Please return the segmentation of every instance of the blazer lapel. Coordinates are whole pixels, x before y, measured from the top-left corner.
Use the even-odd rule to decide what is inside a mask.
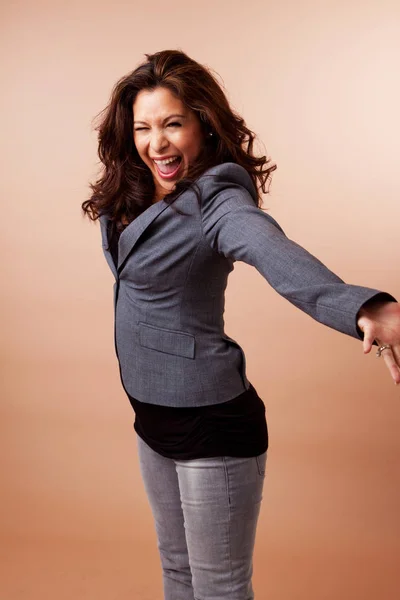
[[[110,251],[107,250],[108,244],[107,227],[108,229],[108,219],[105,214],[99,217],[102,240],[102,245],[104,254],[108,264],[116,280],[118,276],[116,267]]]
[[[107,230],[108,220],[105,214],[99,217],[101,229],[102,240],[102,244],[106,259],[116,279],[128,256],[131,252],[138,241],[140,237],[147,228],[169,205],[163,199],[150,206],[137,217],[124,229],[119,238],[118,251],[118,269],[116,269],[111,253],[107,250],[108,242]]]
[[[149,226],[169,205],[163,199],[150,206],[130,223],[120,235],[118,254],[118,272],[120,272],[126,260],[143,233]]]

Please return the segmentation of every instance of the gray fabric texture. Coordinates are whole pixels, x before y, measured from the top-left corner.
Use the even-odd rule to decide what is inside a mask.
[[[268,213],[255,206],[256,192],[250,177],[244,168],[234,163],[224,163],[207,170],[197,181],[201,195],[200,207],[193,189],[186,190],[170,207],[163,199],[152,205],[127,226],[120,236],[118,266],[117,270],[107,247],[107,216],[100,217],[103,250],[114,277],[115,348],[119,363],[121,378],[125,391],[139,401],[173,407],[209,405],[228,401],[243,392],[250,385],[246,375],[246,358],[239,343],[227,335],[224,328],[224,296],[229,274],[233,270],[235,261],[242,261],[255,267],[277,293],[320,323],[357,339],[361,339],[356,324],[357,313],[365,302],[380,292],[375,289],[346,283],[300,245],[288,238],[278,223]],[[270,319],[274,316],[263,313],[260,318]]]

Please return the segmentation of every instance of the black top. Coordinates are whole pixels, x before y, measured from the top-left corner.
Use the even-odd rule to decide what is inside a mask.
[[[173,407],[144,403],[128,395],[129,400],[135,412],[134,430],[153,450],[166,457],[177,459],[191,459],[221,456],[246,457],[256,456],[266,451],[268,447],[268,431],[264,404],[254,388],[250,383],[250,388],[231,400],[223,403],[197,407]],[[119,234],[116,230],[114,235],[108,240],[114,263],[118,264],[118,244]]]

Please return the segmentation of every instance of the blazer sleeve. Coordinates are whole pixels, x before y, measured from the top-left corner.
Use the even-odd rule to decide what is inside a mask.
[[[233,261],[242,261],[255,267],[273,288],[283,297],[317,321],[329,327],[358,339],[363,339],[363,332],[357,327],[357,314],[365,302],[379,295],[390,301],[397,301],[393,296],[379,290],[346,283],[319,260],[298,244],[287,237],[282,228],[271,216],[256,206],[249,192],[240,186],[234,186],[204,198],[202,204],[202,219],[204,236],[215,251]]]

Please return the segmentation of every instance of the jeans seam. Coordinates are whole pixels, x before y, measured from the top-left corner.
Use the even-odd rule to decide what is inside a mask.
[[[230,530],[231,516],[231,503],[230,499],[229,480],[229,476],[228,469],[225,457],[222,458],[224,469],[226,483],[226,487],[228,500],[228,513],[229,517],[228,520],[228,543],[229,559],[230,571],[231,583],[231,587],[230,594],[233,590],[233,574],[232,567],[231,544],[231,534]]]
[[[266,467],[263,468],[261,463],[260,458],[263,455],[257,455],[259,456],[255,456],[258,470],[260,476],[264,476],[265,475]]]

